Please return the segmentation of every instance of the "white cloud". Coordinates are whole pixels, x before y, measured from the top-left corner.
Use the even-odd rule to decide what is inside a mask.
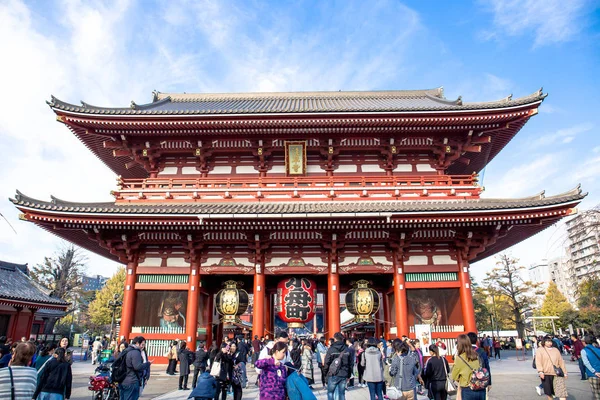
[[[514,36],[520,36],[526,33],[532,33],[534,37],[534,47],[569,41],[579,34],[584,24],[582,20],[587,0],[572,0],[568,1],[558,0],[486,0],[482,2],[488,6],[493,14],[494,29],[483,32],[483,39],[500,39],[503,35]]]
[[[535,146],[544,146],[553,144],[557,143],[561,143],[566,144],[571,142],[579,135],[591,131],[594,127],[593,123],[587,122],[572,126],[572,127],[560,129],[554,132],[541,136],[531,144]]]
[[[560,153],[549,153],[551,154],[539,155],[532,154],[531,161],[523,164],[515,165],[511,168],[505,171],[499,176],[492,177],[492,184],[486,186],[486,190],[484,196],[490,198],[507,198],[529,196],[540,190],[549,179],[561,169],[556,161],[564,156]],[[535,180],[531,179],[535,176]]]

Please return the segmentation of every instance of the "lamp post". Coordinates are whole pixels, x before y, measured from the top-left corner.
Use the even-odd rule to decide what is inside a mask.
[[[112,342],[114,325],[115,319],[115,313],[117,308],[122,306],[122,301],[118,300],[119,299],[119,295],[118,294],[114,294],[113,299],[108,302],[108,307],[112,309],[112,315],[110,332],[109,341],[109,347]]]

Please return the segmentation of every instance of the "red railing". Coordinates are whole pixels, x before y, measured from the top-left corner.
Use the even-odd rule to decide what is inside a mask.
[[[219,178],[174,178],[118,179],[119,189],[112,192],[117,200],[132,201],[146,199],[185,199],[190,200],[207,199],[211,200],[237,198],[241,199],[266,198],[281,199],[283,195],[292,198],[334,198],[340,196],[366,198],[373,196],[398,198],[404,196],[420,197],[437,196],[478,196],[482,189],[477,184],[477,175],[430,175],[428,176],[342,176],[320,177],[240,177],[217,179]]]

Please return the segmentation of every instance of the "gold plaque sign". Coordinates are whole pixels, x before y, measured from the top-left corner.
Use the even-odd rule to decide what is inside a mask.
[[[306,175],[306,141],[285,141],[285,156],[286,176],[301,176]]]

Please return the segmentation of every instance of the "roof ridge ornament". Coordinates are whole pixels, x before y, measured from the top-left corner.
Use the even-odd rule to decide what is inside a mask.
[[[133,99],[130,104],[130,108],[135,110],[136,108],[137,110],[137,105]]]

